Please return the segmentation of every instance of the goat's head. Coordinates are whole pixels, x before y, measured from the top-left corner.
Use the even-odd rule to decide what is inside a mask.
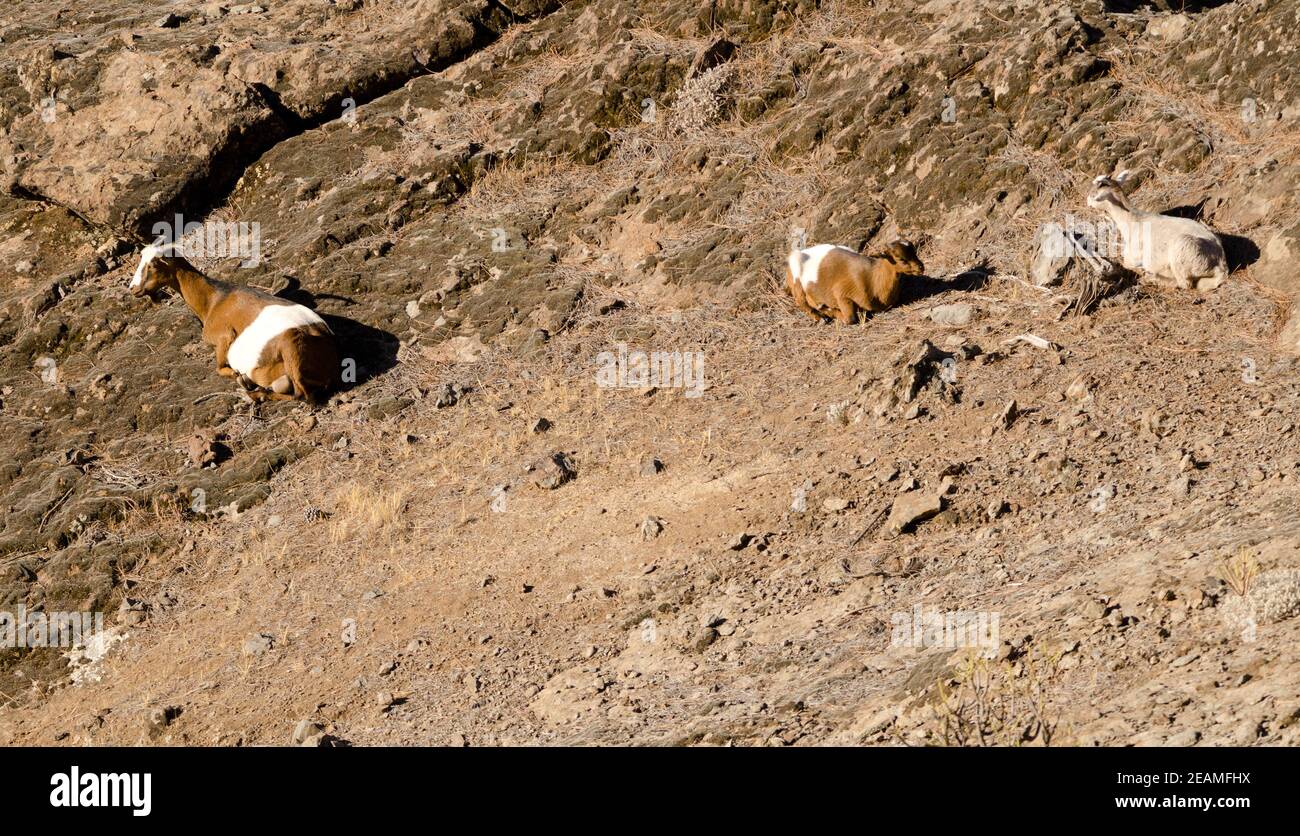
[[[164,289],[178,290],[178,269],[181,261],[173,255],[175,249],[168,245],[148,245],[141,251],[141,260],[134,273],[129,286],[131,293],[137,297],[146,296],[153,302],[159,302]]]
[[[1094,178],[1091,190],[1087,198],[1087,203],[1090,208],[1100,208],[1107,204],[1114,205],[1124,209],[1129,208],[1123,192],[1131,185],[1133,172],[1126,169],[1112,176],[1103,175]]]
[[[880,257],[894,264],[900,274],[915,275],[919,276],[924,275],[924,266],[917,254],[915,247],[910,241],[899,239],[886,246],[880,253]]]

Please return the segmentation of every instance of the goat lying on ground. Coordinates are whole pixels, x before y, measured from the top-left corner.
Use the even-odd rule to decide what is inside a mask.
[[[1113,177],[1099,176],[1093,180],[1093,189],[1087,199],[1088,206],[1104,211],[1115,224],[1122,240],[1121,262],[1128,269],[1145,273],[1160,283],[1206,292],[1217,288],[1228,276],[1227,260],[1221,241],[1207,226],[1195,220],[1133,209],[1123,195],[1123,187],[1130,180],[1131,172],[1126,170]]]
[[[300,399],[319,403],[337,378],[341,363],[332,332],[322,318],[311,309],[260,291],[210,279],[196,270],[185,258],[172,254],[173,248],[146,245],[129,287],[135,296],[146,296],[157,303],[164,288],[178,292],[203,323],[203,339],[215,347],[218,373],[261,388],[250,390],[250,396],[259,401]]]
[[[854,322],[860,312],[878,312],[889,308],[898,300],[901,275],[924,275],[924,267],[911,243],[901,240],[889,244],[879,255],[865,256],[843,246],[823,244],[791,252],[788,259],[787,286],[797,306],[818,321],[834,316],[837,321],[846,324]]]

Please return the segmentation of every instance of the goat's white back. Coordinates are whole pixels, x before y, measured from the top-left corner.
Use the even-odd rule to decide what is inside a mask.
[[[838,245],[828,244],[820,244],[807,248],[791,252],[788,260],[788,264],[791,272],[805,290],[817,282],[820,265],[827,254],[838,249],[857,256],[855,251],[849,248]]]
[[[227,361],[231,368],[247,376],[257,367],[266,344],[287,330],[314,325],[325,325],[324,320],[312,310],[302,305],[282,305],[272,304],[263,308],[253,322],[239,334],[228,350]]]

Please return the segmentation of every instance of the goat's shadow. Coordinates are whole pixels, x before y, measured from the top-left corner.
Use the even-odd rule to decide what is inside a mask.
[[[981,264],[947,278],[908,275],[901,283],[897,305],[911,305],[931,297],[952,291],[973,291],[984,287],[995,272],[995,268]]]
[[[1224,248],[1230,273],[1251,265],[1257,261],[1261,254],[1257,245],[1250,238],[1215,231]],[[1200,221],[1203,210],[1203,203],[1174,207],[1162,213],[1172,216]]]
[[[317,311],[337,337],[342,358],[355,361],[355,376],[346,375],[335,391],[346,391],[386,373],[396,366],[400,341],[394,334],[344,316]],[[316,310],[319,300],[335,300],[347,305],[357,304],[349,297],[325,293],[315,294],[302,288],[296,279],[290,278],[286,286],[275,291],[276,296]]]

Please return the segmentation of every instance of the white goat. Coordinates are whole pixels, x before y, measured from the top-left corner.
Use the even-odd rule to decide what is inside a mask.
[[[1131,178],[1131,171],[1125,170],[1113,177],[1099,176],[1093,180],[1093,189],[1087,199],[1088,207],[1103,210],[1115,224],[1122,239],[1121,261],[1126,268],[1148,274],[1161,283],[1173,283],[1175,287],[1206,292],[1217,288],[1228,276],[1227,260],[1222,244],[1213,231],[1196,220],[1138,210],[1131,207],[1124,196],[1123,187]]]

